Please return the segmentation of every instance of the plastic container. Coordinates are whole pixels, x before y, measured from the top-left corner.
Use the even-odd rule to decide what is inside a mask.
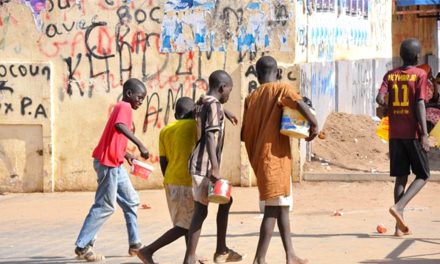
[[[376,133],[379,137],[380,138],[384,140],[389,141],[389,118],[387,117],[383,117],[380,122],[378,127],[377,128]]]
[[[289,108],[284,106],[281,120],[280,133],[287,136],[297,138],[307,138],[309,135],[310,124],[302,114],[298,110]],[[310,109],[313,114],[316,112],[312,109]]]
[[[211,183],[209,184],[208,191],[208,200],[211,202],[221,204],[225,204],[229,202],[230,201],[231,193],[231,189],[232,189],[231,185],[228,180],[222,179],[215,181],[215,184]]]
[[[147,180],[152,172],[154,171],[154,167],[152,165],[142,162],[138,160],[133,160],[131,169],[131,173],[136,176],[141,178]]]

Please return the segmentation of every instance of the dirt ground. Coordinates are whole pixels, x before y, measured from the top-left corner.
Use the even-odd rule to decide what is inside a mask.
[[[376,129],[378,125],[370,116],[364,115],[357,115],[342,113],[332,113],[327,119],[322,130],[325,135],[324,139],[318,138],[312,142],[312,162],[306,163],[305,172],[363,172],[369,173],[384,172],[389,172],[388,146],[387,142],[380,139],[376,134]]]
[[[394,224],[386,209],[392,204],[393,183],[389,182],[345,183],[317,182],[294,185],[294,210],[291,215],[292,238],[296,252],[301,256],[309,259],[311,264],[387,263],[420,264],[440,263],[440,222],[439,183],[429,183],[409,205],[405,215],[414,235],[401,238],[391,237],[391,230]],[[52,194],[16,194],[0,195],[0,263],[24,263],[28,264],[57,263],[82,263],[74,259],[74,242],[84,219],[93,200],[94,193],[54,193]],[[251,263],[257,245],[261,215],[258,210],[258,192],[256,188],[244,188],[234,187],[233,192],[235,201],[231,210],[227,240],[230,247],[248,255],[242,263]],[[151,204],[151,209],[139,209],[139,227],[141,237],[144,243],[151,243],[171,226],[163,190],[140,191],[141,202]],[[126,231],[122,213],[119,208],[99,232],[96,250],[106,255],[108,263],[140,263],[139,259],[127,257],[127,242]],[[215,245],[215,221],[216,205],[210,205],[210,212],[202,231],[202,236],[199,242],[198,254],[211,259]],[[185,246],[182,239],[156,253],[155,260],[162,264],[171,264],[182,263]],[[285,264],[283,249],[279,234],[276,229],[269,249],[267,260],[269,264]],[[383,223],[389,230],[384,234],[376,233],[376,225]],[[334,211],[341,210],[345,213],[341,216],[332,216]]]

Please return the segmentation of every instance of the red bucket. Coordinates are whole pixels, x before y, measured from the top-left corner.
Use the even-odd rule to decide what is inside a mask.
[[[141,178],[147,180],[152,172],[154,171],[154,167],[152,165],[142,162],[138,160],[133,160],[131,169],[131,173],[136,176]]]
[[[230,200],[232,187],[228,180],[222,179],[219,180],[218,179],[214,185],[212,182],[209,184],[208,193],[208,200],[211,202],[221,204],[225,204],[229,202]]]

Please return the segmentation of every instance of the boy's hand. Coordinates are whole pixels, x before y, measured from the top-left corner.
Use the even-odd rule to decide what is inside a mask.
[[[421,141],[422,145],[424,151],[429,152],[430,146],[429,147],[428,135],[424,135],[421,137]]]
[[[130,153],[127,152],[125,155],[125,158],[129,165],[132,166],[133,161],[135,158],[135,156]]]
[[[149,157],[149,152],[144,146],[140,146],[139,148],[140,154],[141,152],[141,157],[145,158],[143,159],[148,159]]]
[[[211,172],[210,179],[213,184],[214,183],[218,180],[220,179],[219,169],[217,169],[213,168],[212,170],[211,168]]]
[[[238,120],[237,118],[232,112],[228,111],[225,110],[224,112],[226,117],[234,126],[238,124]]]
[[[311,125],[309,131],[309,138],[308,136],[305,140],[308,142],[311,141],[318,135],[318,131],[317,126],[313,125]]]

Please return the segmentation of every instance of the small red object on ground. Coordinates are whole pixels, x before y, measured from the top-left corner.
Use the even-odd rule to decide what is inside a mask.
[[[385,233],[387,232],[387,228],[382,224],[378,224],[376,229],[378,233]]]
[[[151,209],[151,206],[148,204],[142,204],[141,207],[143,209]]]

